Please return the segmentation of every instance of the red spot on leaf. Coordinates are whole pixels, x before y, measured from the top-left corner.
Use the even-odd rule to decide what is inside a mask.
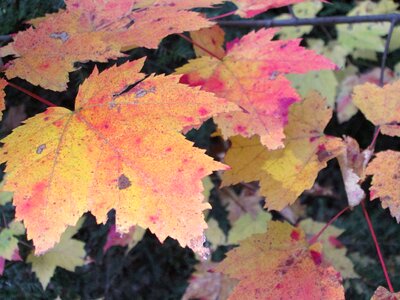
[[[235,125],[234,131],[238,133],[244,133],[246,131],[246,127],[241,125],[237,125],[236,127]]]
[[[45,70],[49,68],[50,64],[48,63],[44,63],[42,64],[37,67],[41,70]]]
[[[202,107],[198,110],[198,111],[201,116],[204,116],[208,114],[209,112],[206,108]]]
[[[184,117],[184,119],[186,122],[190,122],[190,123],[194,121],[194,118],[192,117]]]
[[[276,289],[280,289],[284,286],[280,283],[279,283],[278,284],[277,283],[275,287]]]
[[[153,215],[149,216],[150,223],[151,221],[154,225],[159,219],[159,217],[155,215]]]
[[[63,126],[64,122],[63,120],[58,120],[53,123],[56,127],[61,128]]]
[[[171,149],[173,148],[169,147],[165,149],[165,152],[170,152],[173,150]]]
[[[310,250],[310,253],[313,260],[316,265],[320,265],[322,262],[322,257],[321,253],[318,252],[314,250]]]
[[[299,231],[295,230],[292,230],[291,234],[291,238],[292,240],[299,241],[300,237],[300,235]]]

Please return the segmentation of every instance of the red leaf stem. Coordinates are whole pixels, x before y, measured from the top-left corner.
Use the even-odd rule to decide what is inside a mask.
[[[218,59],[218,60],[222,60],[222,57],[220,57],[217,55],[213,53],[209,50],[199,44],[186,36],[183,34],[179,33],[176,35],[178,35],[182,38],[199,48],[207,53],[211,56]]]
[[[7,84],[12,87],[18,90],[19,90],[24,93],[41,102],[45,104],[50,107],[54,107],[58,106],[49,101],[21,87],[11,82],[7,81]]]
[[[377,240],[376,235],[373,228],[372,223],[368,214],[367,210],[366,210],[364,201],[361,202],[363,212],[373,239],[378,256],[388,285],[389,289],[391,293],[394,293],[394,290],[392,286],[384,260]]]
[[[339,217],[351,207],[347,206],[338,213],[326,224],[325,225],[320,231],[309,239],[309,243],[311,244],[315,243],[327,228]]]
[[[223,14],[208,18],[208,20],[212,21],[215,20],[220,19],[225,17],[230,16],[235,14],[237,10],[233,10],[235,11],[231,11]]]

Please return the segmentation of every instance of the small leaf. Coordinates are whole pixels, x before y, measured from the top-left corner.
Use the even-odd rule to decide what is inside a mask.
[[[84,265],[84,258],[86,254],[84,247],[84,242],[72,238],[77,232],[83,224],[84,218],[81,218],[75,227],[68,227],[62,235],[59,243],[52,249],[45,254],[40,256],[36,256],[32,253],[28,255],[27,262],[32,264],[32,270],[36,275],[42,285],[43,289],[45,290],[51,278],[54,274],[56,267],[60,267],[72,272],[74,272],[76,267]]]
[[[371,200],[378,198],[380,198],[383,208],[389,208],[391,215],[396,218],[397,222],[400,223],[400,177],[399,173],[400,167],[400,152],[389,150],[377,153],[376,158],[369,164],[366,170],[366,175],[373,175],[372,181],[372,185],[370,189],[370,196]]]
[[[396,293],[392,293],[385,288],[386,287],[379,286],[373,295],[371,299],[372,300],[400,300],[400,292]]]
[[[369,121],[370,121],[375,125],[380,127],[383,134],[394,136],[400,136],[400,100],[398,95],[400,92],[400,80],[395,81],[395,82],[387,84],[382,88],[371,83],[367,83],[355,87],[353,91],[353,103],[359,108]]]

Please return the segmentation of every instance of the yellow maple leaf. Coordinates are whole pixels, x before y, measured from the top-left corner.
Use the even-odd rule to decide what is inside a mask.
[[[241,242],[240,246],[230,251],[216,270],[230,277],[239,281],[228,300],[261,299],[305,299],[309,300],[332,299],[339,300],[344,298],[344,289],[341,283],[341,275],[325,262],[321,250],[321,244],[308,245],[303,231],[286,223],[271,221],[268,225],[268,231],[264,234],[257,234]]]
[[[398,95],[400,92],[400,80],[395,81],[395,82],[387,84],[383,87],[378,86],[370,83],[366,83],[355,87],[353,91],[353,103],[360,109],[367,119],[377,126],[380,126],[382,133],[391,136],[400,136],[400,100]]]
[[[36,275],[42,285],[43,289],[45,290],[51,278],[54,274],[56,267],[60,267],[72,272],[74,272],[76,267],[84,265],[84,258],[86,254],[84,249],[85,243],[81,241],[72,238],[78,231],[83,224],[85,218],[83,216],[75,226],[69,226],[61,236],[60,242],[52,249],[43,255],[36,256],[32,253],[29,254],[26,260],[27,262],[32,264],[32,270]]]
[[[376,158],[367,166],[366,173],[368,175],[373,175],[370,191],[370,200],[380,198],[381,202],[383,208],[389,208],[391,215],[396,218],[397,222],[400,223],[400,177],[399,173],[400,167],[400,152],[389,150],[383,151],[376,154]]]
[[[217,25],[207,28],[203,28],[197,31],[194,31],[190,33],[191,38],[195,43],[193,46],[196,56],[199,57],[209,55],[210,52],[214,54],[219,57],[223,57],[225,54],[225,50],[223,46],[225,38],[225,33],[223,29]],[[208,50],[209,52],[203,50],[196,45],[196,44]]]
[[[208,93],[178,83],[180,76],[150,76],[144,80],[145,75],[139,72],[143,65],[143,59],[110,68],[99,74],[97,68],[80,88],[77,97],[74,111],[59,107],[52,107],[28,120],[2,141],[4,145],[0,154],[0,162],[7,161],[5,190],[15,191],[13,203],[16,207],[16,218],[24,221],[29,239],[33,239],[38,254],[48,251],[59,239],[61,234],[68,225],[73,225],[83,213],[90,211],[101,222],[105,222],[110,209],[116,209],[116,227],[119,232],[128,232],[131,226],[137,224],[154,232],[162,242],[168,235],[178,240],[182,246],[188,246],[200,254],[205,250],[203,246],[203,231],[206,227],[202,211],[210,206],[204,202],[202,179],[214,170],[225,169],[224,165],[205,155],[203,150],[196,148],[179,132],[183,129],[198,126],[205,120],[220,112],[238,109],[235,105]]]
[[[243,181],[248,182],[260,180],[260,193],[266,197],[266,207],[270,210],[281,210],[286,206],[293,203],[304,190],[311,188],[319,171],[326,166],[326,162],[340,154],[344,149],[342,139],[324,135],[323,131],[332,114],[332,110],[326,107],[324,99],[317,93],[312,93],[302,102],[292,105],[289,112],[289,122],[285,128],[286,144],[284,149],[268,150],[261,144],[257,136],[248,139],[238,136],[231,138],[232,144],[225,158],[225,162],[233,168],[223,174],[223,185],[235,184]]]

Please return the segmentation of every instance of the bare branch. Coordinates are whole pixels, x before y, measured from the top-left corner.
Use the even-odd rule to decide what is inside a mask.
[[[362,23],[385,22],[394,22],[394,24],[400,23],[400,14],[396,13],[390,14],[369,15],[363,16],[336,16],[326,17],[304,18],[300,18],[284,20],[269,19],[265,20],[248,20],[226,21],[218,21],[219,25],[228,27],[249,27],[253,28],[270,27],[282,27],[295,26],[318,25],[345,24]]]

